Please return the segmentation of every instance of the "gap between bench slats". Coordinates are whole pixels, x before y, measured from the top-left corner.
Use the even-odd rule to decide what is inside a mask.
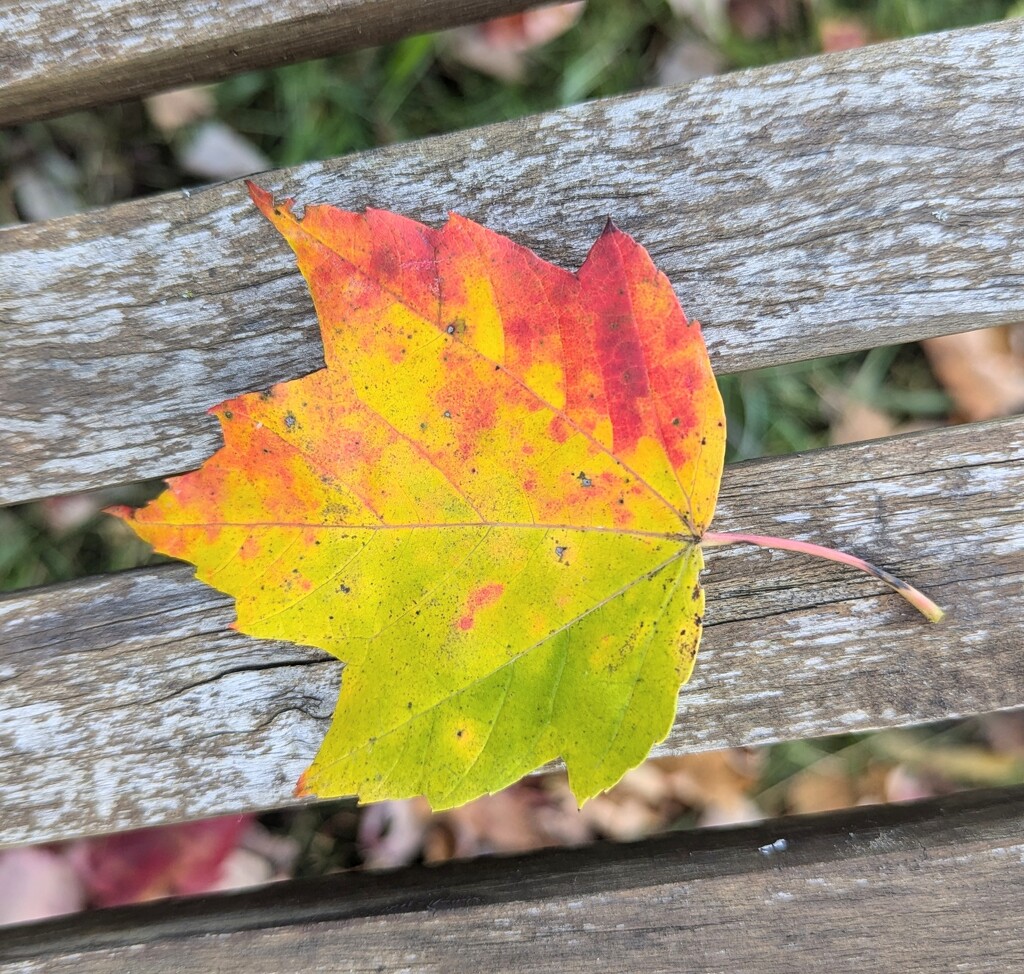
[[[1016,94],[1024,68],[1024,21],[931,36],[598,102],[528,119],[264,175],[261,184],[307,200],[389,208],[436,223],[453,207],[564,266],[578,267],[609,214],[642,242],[669,276],[689,313],[704,322],[714,366],[725,373],[1024,319],[1024,153],[1024,117]],[[219,431],[205,410],[217,401],[309,372],[322,362],[312,303],[286,244],[252,207],[240,183],[229,183],[191,195],[166,196],[0,233],[0,314],[6,343],[0,361],[0,504],[193,469],[219,445]]]
[[[561,974],[568,971],[776,974],[953,970],[1002,972],[1024,968],[1024,930],[1020,925],[1019,894],[1024,875],[1024,788],[963,794],[911,805],[864,808],[829,815],[786,818],[757,827],[677,833],[635,844],[599,846],[404,870],[401,874],[348,874],[275,886],[249,893],[97,912],[6,932],[0,950],[0,972],[99,974],[123,969],[146,974],[192,969],[244,974],[320,971],[487,971]]]
[[[529,0],[279,0],[273,3],[258,0],[82,0],[31,0],[0,11],[0,127],[142,96],[164,89],[224,78],[250,69],[273,66],[372,46],[415,34],[482,20],[537,5]]]
[[[950,611],[944,623],[932,625],[870,577],[814,559],[742,548],[709,551],[705,642],[693,679],[680,696],[676,725],[660,754],[895,726],[1024,705],[1024,618],[1019,607],[1024,578],[1024,527],[1019,500],[1024,494],[1024,417],[728,467],[716,526],[808,538],[859,553],[920,586]],[[229,600],[193,580],[189,568],[167,566],[9,595],[0,604],[0,844],[39,841],[288,804],[294,782],[316,752],[334,705],[341,666],[321,652],[252,639],[226,629],[233,616]]]

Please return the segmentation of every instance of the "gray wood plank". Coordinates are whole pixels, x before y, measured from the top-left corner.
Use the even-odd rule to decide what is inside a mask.
[[[671,972],[675,974],[861,974],[865,971],[933,972],[955,970],[997,974],[1024,968],[1024,931],[1020,923],[1019,893],[1024,877],[1024,788],[959,795],[914,805],[862,808],[839,814],[781,819],[756,828],[690,831],[625,846],[608,845],[381,874],[346,874],[238,895],[99,912],[6,932],[0,947],[0,972],[97,974],[129,969],[135,974],[207,969],[225,974],[406,971],[410,974],[450,972]]]
[[[536,0],[278,0],[274,3],[251,0],[103,0],[26,0],[0,7],[0,127],[141,96],[172,87],[215,80],[255,68],[273,66],[376,45],[421,32],[478,21],[531,6]]]
[[[719,530],[742,530],[815,540],[860,554],[923,588],[950,613],[940,625],[930,624],[876,580],[829,562],[744,548],[708,551],[706,634],[694,677],[680,695],[676,726],[657,753],[672,753],[901,725],[1024,705],[1024,611],[1024,523],[1019,514],[1024,489],[1024,417],[728,467],[716,525]],[[319,652],[246,637],[226,629],[233,616],[229,600],[193,580],[188,567],[167,566],[8,595],[0,605],[0,845],[52,839],[288,804],[294,782],[316,751],[332,711],[340,676],[340,664]]]
[[[691,314],[704,322],[715,369],[729,372],[1023,319],[1024,121],[1016,91],[1024,71],[1024,21],[934,36],[659,90],[263,176],[262,184],[307,200],[385,207],[437,223],[450,207],[505,233],[563,266],[578,267],[608,214],[649,248]],[[0,232],[0,316],[6,341],[0,364],[0,504],[195,468],[218,445],[219,435],[205,408],[226,398],[309,372],[322,363],[312,304],[285,244],[252,207],[241,185],[233,183]]]

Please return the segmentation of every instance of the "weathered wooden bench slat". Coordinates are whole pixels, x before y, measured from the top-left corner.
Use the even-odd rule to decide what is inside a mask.
[[[451,206],[566,266],[578,266],[608,214],[645,244],[673,282],[690,314],[704,321],[714,365],[724,373],[1023,319],[1024,215],[1024,117],[1015,93],[1024,70],[1024,21],[931,36],[590,104],[534,118],[264,175],[262,184],[313,201],[382,206],[437,223]],[[0,233],[0,314],[6,342],[0,362],[0,504],[191,469],[218,446],[219,434],[204,409],[226,397],[300,375],[321,365],[312,305],[284,243],[251,207],[241,186],[235,182],[188,195],[167,196]]]
[[[1024,529],[1018,500],[1024,493],[1024,416],[1016,418],[728,467],[717,523],[720,528],[812,538],[856,552],[920,585],[950,612],[945,622],[933,626],[873,579],[819,560],[739,548],[709,551],[707,630],[695,677],[680,696],[677,723],[661,754],[922,722],[1024,704],[1021,597],[1024,580]],[[166,566],[6,596],[0,603],[0,844],[42,841],[290,803],[292,785],[319,745],[335,701],[341,667],[321,652],[250,639],[225,628],[233,617],[229,600],[193,580],[189,568]]]
[[[79,0],[70,6],[63,0],[36,0],[31,5],[7,4],[0,12],[0,126],[55,116],[70,111],[147,95],[171,87],[215,80],[255,68],[272,66],[376,45],[417,33],[478,21],[535,5],[535,0],[277,0],[220,0],[215,5],[199,0]]]
[[[1019,892],[1024,876],[1024,788],[953,796],[916,805],[863,808],[825,816],[787,818],[753,828],[678,833],[626,846],[608,845],[407,870],[400,874],[349,874],[237,895],[105,911],[6,933],[0,948],[0,972],[97,974],[129,969],[135,974],[162,974],[184,968],[243,974],[325,971],[530,971],[539,974],[573,971],[763,974],[860,974],[865,971],[949,971],[953,962],[973,972],[1002,972],[1024,968]]]

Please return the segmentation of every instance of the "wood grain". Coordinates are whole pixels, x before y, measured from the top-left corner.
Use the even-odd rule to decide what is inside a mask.
[[[103,911],[7,932],[0,946],[0,972],[102,974],[116,969],[151,974],[191,969],[232,974],[399,971],[417,974],[448,972],[670,972],[674,974],[861,974],[866,971],[936,972],[957,969],[998,974],[1024,968],[1024,934],[1020,922],[1019,892],[1024,878],[1024,788],[960,795],[915,805],[862,808],[839,814],[781,819],[761,827],[676,833],[642,843],[601,846],[406,870],[399,874],[343,874],[315,881],[285,883],[245,894]]]
[[[729,372],[1023,319],[1024,119],[1016,93],[1024,68],[1024,21],[931,36],[664,89],[262,176],[263,185],[308,200],[390,208],[437,224],[450,207],[511,236],[562,266],[578,267],[608,214],[649,248],[691,314],[704,322],[715,369]],[[0,232],[0,314],[6,343],[0,361],[0,504],[193,469],[219,445],[215,423],[204,410],[227,397],[310,372],[322,363],[316,324],[308,294],[285,244],[251,206],[241,185],[233,183]]]
[[[1019,507],[1024,488],[1024,417],[728,467],[716,526],[809,539],[856,552],[918,585],[950,611],[947,620],[934,626],[868,576],[820,560],[743,548],[708,551],[706,634],[695,676],[680,696],[677,722],[661,754],[907,724],[1024,705],[1024,612],[1024,526]],[[0,844],[39,841],[288,804],[293,783],[314,755],[333,709],[341,667],[323,653],[246,637],[226,629],[233,616],[229,600],[193,580],[187,567],[167,566],[8,595],[0,604]]]
[[[219,79],[251,69],[279,65],[384,43],[409,35],[482,20],[531,6],[536,0],[279,0],[274,3],[251,0],[78,0],[70,6],[65,0],[33,0],[0,8],[0,127],[150,94],[163,89]]]

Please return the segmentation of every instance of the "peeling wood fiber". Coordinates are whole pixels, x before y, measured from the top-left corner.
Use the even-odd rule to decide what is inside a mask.
[[[1024,119],[1017,90],[1024,72],[1024,20],[925,37],[602,101],[517,121],[263,175],[261,184],[301,200],[384,207],[437,224],[453,208],[564,266],[577,268],[608,215],[644,244],[672,281],[688,314],[702,321],[716,371],[731,372],[1024,319],[1024,152]],[[232,183],[0,232],[0,315],[6,343],[0,362],[0,504],[193,469],[219,445],[216,423],[204,410],[226,398],[319,368],[321,352],[312,305],[288,248],[260,219],[240,184]]]

